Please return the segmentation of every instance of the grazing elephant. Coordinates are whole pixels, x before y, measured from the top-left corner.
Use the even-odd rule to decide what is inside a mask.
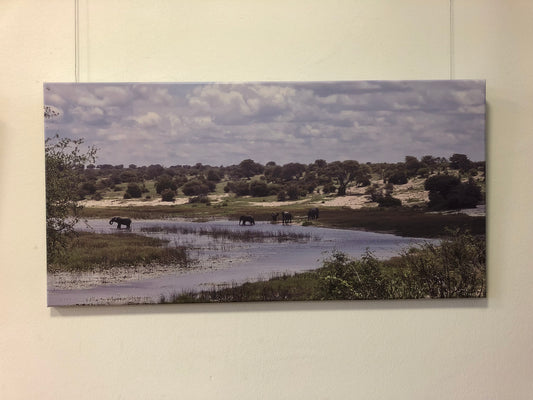
[[[307,217],[308,221],[312,219],[318,219],[319,215],[319,211],[318,208],[313,208],[308,211]]]
[[[292,221],[292,214],[286,211],[282,212],[282,223],[284,224],[291,223]]]
[[[279,215],[279,213],[273,213],[271,214],[272,220],[272,222],[277,222],[277,219]]]
[[[109,222],[110,225],[114,223],[115,221],[117,224],[117,229],[121,229],[121,225],[125,225],[127,229],[130,229],[131,221],[132,223],[131,219],[127,218],[117,217],[113,217]]]
[[[246,225],[246,222],[249,222],[251,226],[252,225],[255,225],[255,221],[253,217],[251,216],[241,216],[239,220],[239,225]]]

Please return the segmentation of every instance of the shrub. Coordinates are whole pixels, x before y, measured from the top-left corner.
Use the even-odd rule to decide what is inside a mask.
[[[425,181],[424,188],[429,191],[429,207],[436,210],[449,209],[455,209],[475,207],[482,199],[481,189],[471,178],[467,183],[462,183],[458,177],[446,175],[437,175],[429,178]]]
[[[232,192],[236,194],[238,196],[245,196],[250,194],[250,187],[249,183],[242,181],[233,181],[227,183],[225,188],[224,189],[225,192]]]
[[[329,183],[325,185],[324,185],[323,189],[323,193],[325,194],[336,193],[336,188],[334,184],[333,183]]]
[[[141,198],[142,196],[142,190],[137,183],[130,183],[127,188],[126,193],[130,195],[131,197],[129,198]]]
[[[188,196],[192,196],[207,195],[209,192],[209,186],[203,182],[195,179],[187,182],[181,188],[184,194]]]
[[[166,189],[162,191],[161,195],[162,201],[169,202],[173,202],[175,199],[175,193],[173,190],[169,189]]]
[[[170,189],[174,191],[176,190],[178,186],[177,185],[169,175],[162,175],[157,181],[155,185],[156,191],[159,194],[161,194],[163,190]]]
[[[383,195],[379,193],[376,193],[372,195],[371,196],[372,201],[377,202],[380,208],[381,207],[397,207],[402,205],[402,203],[400,199],[392,197],[390,194]]]
[[[188,202],[191,204],[195,204],[199,203],[209,205],[211,205],[211,202],[208,196],[202,195],[199,196],[191,197]]]
[[[386,282],[382,274],[380,266],[380,262],[368,249],[360,260],[353,260],[343,253],[335,252],[330,259],[324,261],[324,268],[319,272],[320,276],[320,290],[322,299],[329,300],[381,299],[388,298],[387,287]]]
[[[298,186],[293,184],[294,185],[289,185],[287,189],[287,193],[289,200],[297,200],[301,194]]]
[[[388,178],[388,182],[397,185],[407,184],[408,180],[406,173],[402,171],[398,171],[394,173]]]
[[[250,191],[250,195],[254,197],[264,197],[269,195],[269,189],[266,183],[261,181],[255,181],[250,184],[249,188]]]

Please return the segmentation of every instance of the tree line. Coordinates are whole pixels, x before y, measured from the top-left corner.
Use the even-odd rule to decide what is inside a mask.
[[[310,164],[294,162],[278,165],[273,160],[263,165],[247,158],[238,164],[226,166],[212,166],[199,163],[192,165],[176,165],[167,167],[157,164],[147,166],[98,164],[80,165],[81,181],[78,190],[79,199],[101,199],[101,193],[106,190],[117,190],[118,185],[126,186],[124,198],[141,198],[149,192],[146,186],[147,181],[153,181],[156,191],[163,201],[173,201],[180,191],[187,197],[204,197],[215,191],[218,184],[224,180],[224,192],[240,196],[250,196],[255,197],[276,196],[279,201],[296,200],[315,193],[345,195],[349,186],[366,187],[366,193],[381,206],[402,205],[392,195],[394,185],[404,185],[414,178],[426,179],[425,187],[430,193],[430,207],[437,209],[458,208],[474,206],[482,200],[481,192],[473,177],[484,178],[486,162],[472,162],[465,154],[454,154],[449,158],[428,155],[421,158],[406,156],[404,162],[390,163],[363,163],[353,160],[327,162],[321,158]]]

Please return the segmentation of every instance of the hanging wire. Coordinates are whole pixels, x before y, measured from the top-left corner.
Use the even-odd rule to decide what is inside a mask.
[[[453,69],[454,65],[454,35],[453,12],[453,0],[449,0],[449,56],[449,70],[450,80],[453,79],[454,71]]]
[[[79,81],[79,0],[74,0],[74,8],[75,13],[74,17],[75,21],[74,20],[75,36],[75,45],[74,43],[75,51],[75,82],[78,83]]]

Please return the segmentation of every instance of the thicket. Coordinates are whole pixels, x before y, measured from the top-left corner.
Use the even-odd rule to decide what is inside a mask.
[[[485,238],[455,231],[450,238],[444,240],[439,244],[428,243],[409,249],[392,261],[380,261],[369,251],[359,260],[352,259],[342,253],[336,253],[329,259],[324,262],[324,268],[319,272],[320,288],[319,297],[323,299],[396,299],[429,298],[486,297],[486,247]]]

